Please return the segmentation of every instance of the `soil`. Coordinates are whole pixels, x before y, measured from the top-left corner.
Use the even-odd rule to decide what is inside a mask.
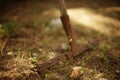
[[[7,2],[10,4],[3,8],[0,18],[1,24],[5,24],[12,21],[13,22],[19,22],[23,25],[22,26],[19,30],[16,31],[14,36],[10,35],[7,39],[6,37],[0,39],[0,47],[1,51],[0,62],[0,80],[43,80],[37,72],[30,70],[38,63],[42,63],[56,56],[62,52],[66,51],[69,47],[66,35],[63,28],[59,23],[55,22],[60,16],[59,10],[57,8],[59,7],[57,2],[50,1],[44,0],[46,1],[32,2]],[[90,24],[86,21],[87,26],[86,25],[77,23],[77,21],[73,20],[72,16],[71,15],[71,20],[72,26],[76,34],[78,46],[82,46],[89,43],[90,42],[94,42],[95,40],[99,40],[99,42],[98,46],[94,46],[91,50],[87,51],[72,59],[61,63],[50,68],[45,75],[45,80],[119,80],[120,78],[120,23],[119,25],[120,19],[120,15],[119,17],[120,10],[120,6],[119,1],[109,0],[104,1],[98,0],[89,0],[83,1],[85,0],[77,1],[72,0],[66,2],[68,7],[68,13],[69,11],[78,12],[73,10],[75,9],[82,9],[81,11],[84,9],[90,11],[90,13],[82,13],[85,14],[90,14],[94,13],[95,17],[90,18],[90,20],[97,20],[97,25],[95,26],[102,27],[100,24],[104,26],[102,30],[103,32],[99,31],[99,29],[95,30],[97,29],[86,27],[92,24]],[[82,73],[78,76],[74,78],[70,77],[71,72],[73,67],[81,67],[82,69]],[[108,34],[104,29],[105,29],[106,27],[109,32]],[[100,22],[98,16],[100,16]],[[83,19],[84,20],[85,19],[81,17],[81,19]]]

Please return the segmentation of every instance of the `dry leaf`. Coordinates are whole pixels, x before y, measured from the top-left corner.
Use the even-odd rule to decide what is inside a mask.
[[[80,69],[83,67],[73,67],[72,72],[70,76],[71,78],[75,78],[79,76],[80,74]]]
[[[10,52],[7,53],[7,55],[11,55],[11,56],[15,54],[15,53],[10,51]]]
[[[49,52],[47,56],[49,60],[50,59],[51,59],[55,57],[56,55],[56,53],[54,52]]]

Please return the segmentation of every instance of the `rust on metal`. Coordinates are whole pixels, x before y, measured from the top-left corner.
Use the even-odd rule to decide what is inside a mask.
[[[58,0],[60,4],[60,7],[61,17],[60,17],[65,31],[68,39],[69,45],[70,43],[71,50],[77,49],[76,48],[77,46],[74,32],[71,26],[70,21],[69,15],[68,15],[65,2],[64,0]]]
[[[64,61],[69,60],[69,59],[74,57],[85,51],[86,51],[92,47],[89,46],[96,46],[98,42],[93,42],[95,43],[90,43],[88,46],[88,44],[81,47],[73,51],[71,51],[71,50],[60,55],[50,60],[36,66],[34,69],[37,69],[37,72],[41,74],[46,70],[53,66],[57,64],[59,64],[59,62],[63,62]]]
[[[62,17],[61,15],[61,20],[65,31],[70,45],[72,50],[76,49],[77,46],[74,32],[71,26],[69,16],[67,15],[63,15]]]
[[[63,16],[60,17],[65,31],[70,45],[70,48],[68,52],[63,53],[56,57],[52,59],[41,64],[39,64],[33,69],[37,69],[37,72],[40,74],[44,74],[42,73],[51,67],[59,63],[60,62],[62,62],[70,59],[71,58],[72,58],[89,49],[90,49],[90,46],[96,46],[98,42],[99,41],[92,43],[88,44],[81,47],[78,47],[76,41],[75,35],[73,30],[71,26],[69,17],[67,13],[65,4],[64,0],[59,0],[61,7],[60,11],[61,9],[61,15]]]

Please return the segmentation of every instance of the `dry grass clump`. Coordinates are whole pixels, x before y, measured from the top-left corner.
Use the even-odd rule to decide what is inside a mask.
[[[35,78],[39,78],[39,77],[36,72],[35,72],[30,69],[34,67],[34,66],[27,56],[24,54],[20,54],[16,56],[16,57],[12,55],[12,58],[8,60],[4,59],[3,60],[2,64],[3,63],[2,65],[4,69],[4,71],[3,69],[0,73],[0,80],[4,80],[5,79],[6,80],[6,78],[10,78],[7,80],[11,79],[9,80],[27,80],[28,77],[32,77],[30,78],[32,79],[29,78],[29,80],[35,79]]]

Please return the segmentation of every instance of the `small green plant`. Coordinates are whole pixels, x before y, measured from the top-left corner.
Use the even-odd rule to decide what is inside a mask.
[[[14,35],[18,28],[19,29],[22,25],[20,23],[16,22],[11,22],[1,25],[0,26],[0,37],[9,36]]]
[[[29,56],[29,60],[32,62],[37,62],[37,57],[33,56],[33,53],[30,51],[28,52]]]
[[[104,52],[101,52],[101,57],[105,62],[107,60],[106,55]]]
[[[96,30],[93,30],[92,33],[97,36],[98,34],[99,36],[100,32]]]

